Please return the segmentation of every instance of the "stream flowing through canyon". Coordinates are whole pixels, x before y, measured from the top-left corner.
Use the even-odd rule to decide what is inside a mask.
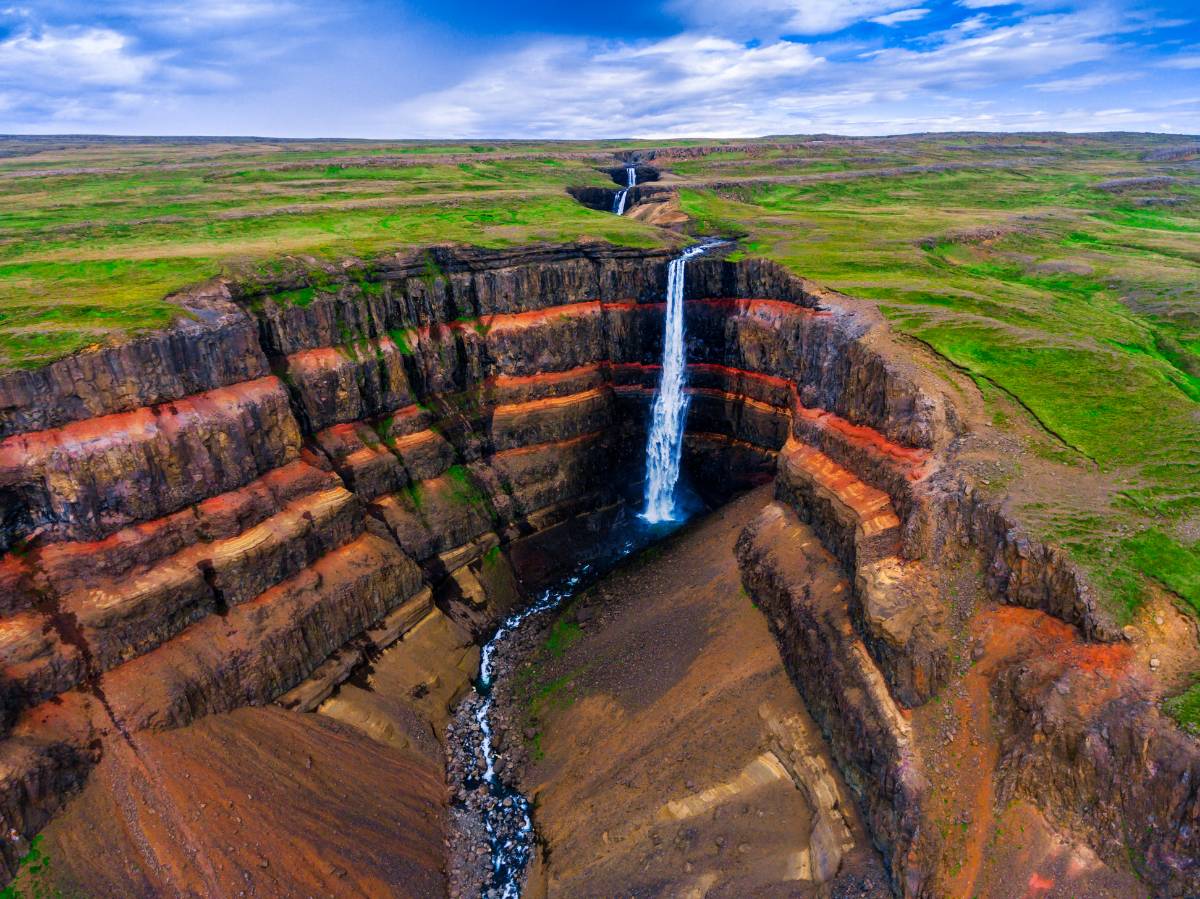
[[[513,671],[542,638],[551,613],[575,596],[582,585],[593,583],[623,559],[676,531],[688,518],[676,498],[687,405],[685,386],[686,352],[683,313],[687,262],[724,241],[710,239],[686,249],[668,264],[661,378],[654,398],[647,441],[644,510],[639,516],[621,514],[591,559],[559,583],[541,593],[533,603],[507,617],[481,649],[479,674],[470,694],[460,702],[447,729],[447,772],[454,804],[451,884],[455,895],[479,895],[488,899],[517,899],[535,848],[531,803],[513,784],[516,777],[515,762],[501,751],[504,742],[496,716],[498,681]],[[621,214],[627,189],[621,193],[617,214]],[[629,184],[635,184],[636,169],[629,167]]]

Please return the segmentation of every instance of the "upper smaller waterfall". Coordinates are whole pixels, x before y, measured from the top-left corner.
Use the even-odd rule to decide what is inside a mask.
[[[614,199],[613,212],[617,215],[623,215],[625,209],[627,197],[630,189],[636,185],[637,171],[635,166],[626,166],[627,186],[618,192]]]

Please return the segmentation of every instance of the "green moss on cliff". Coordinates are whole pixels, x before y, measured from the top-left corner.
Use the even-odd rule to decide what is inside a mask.
[[[1200,680],[1197,680],[1184,692],[1165,701],[1164,706],[1166,713],[1172,717],[1182,729],[1196,736],[1200,736]]]

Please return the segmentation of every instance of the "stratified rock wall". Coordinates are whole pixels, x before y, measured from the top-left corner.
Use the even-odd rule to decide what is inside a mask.
[[[20,370],[0,375],[0,438],[24,432],[55,428],[70,422],[130,410],[261,377],[270,373],[252,321],[231,300],[223,285],[211,285],[171,299],[179,305],[185,317],[169,330],[152,333],[124,343],[74,355],[36,370]]]
[[[611,524],[625,496],[640,494],[647,411],[659,377],[668,253],[589,245],[494,252],[440,249],[336,266],[301,266],[256,283],[212,283],[179,300],[190,316],[172,329],[0,379],[0,813],[24,840],[41,829],[114,742],[134,746],[144,731],[181,727],[205,715],[278,700],[288,708],[316,709],[359,667],[386,652],[390,676],[413,696],[414,713],[436,722],[470,675],[471,643],[530,590],[567,570]],[[994,597],[1061,617],[1090,637],[1114,636],[1077,571],[1055,551],[1025,538],[1004,510],[974,498],[949,448],[961,425],[939,382],[890,341],[874,309],[791,276],[772,263],[704,258],[689,263],[686,308],[690,401],[684,465],[710,500],[776,476],[775,516],[742,541],[746,581],[768,611],[790,669],[865,810],[899,891],[916,896],[933,890],[937,845],[926,832],[927,793],[903,714],[936,694],[949,675],[944,599],[930,576],[941,547],[972,543],[983,552]],[[1181,851],[1165,827],[1194,827],[1196,806],[1141,776],[1135,766],[1181,748],[1157,738],[1146,752],[1107,752],[1111,771],[1056,791],[1052,812],[1070,821],[1090,802],[1169,808],[1139,844],[1160,874]],[[823,594],[803,582],[804,562],[771,538],[780,528],[837,557],[847,576]],[[1004,703],[1013,734],[1025,733],[1044,698]],[[374,715],[372,700],[360,696],[337,707],[350,720]],[[1108,716],[1108,738],[1118,746],[1140,726]],[[1096,745],[1089,724],[1060,745],[1064,753]],[[1030,754],[1021,770],[1058,770],[1059,756]],[[12,873],[20,842],[3,841],[4,871]],[[1117,823],[1101,818],[1094,823],[1100,843]]]
[[[667,253],[591,246],[488,253],[442,249],[337,268],[299,268],[264,283],[207,285],[180,300],[190,316],[169,331],[81,354],[38,372],[13,374],[0,381],[0,563],[0,750],[8,761],[0,784],[7,824],[28,838],[52,815],[114,739],[136,741],[143,730],[181,727],[204,715],[290,696],[324,696],[352,671],[368,632],[378,652],[407,632],[441,633],[440,615],[467,634],[482,634],[515,596],[516,585],[536,586],[584,554],[626,494],[639,493],[645,413],[658,379]],[[749,395],[738,349],[766,308],[779,319],[816,320],[805,290],[774,266],[716,264],[696,272],[703,283],[747,296],[705,298],[688,309],[698,352],[714,361],[696,386],[689,459],[731,474],[769,465],[789,433],[791,390],[758,401]],[[799,327],[794,338],[814,360],[828,358],[832,329]],[[730,323],[721,352],[703,348],[706,331]],[[762,350],[781,365],[788,344]],[[5,865],[14,864],[16,845],[5,842]]]

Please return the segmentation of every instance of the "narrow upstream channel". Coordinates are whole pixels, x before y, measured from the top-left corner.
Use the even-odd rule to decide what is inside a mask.
[[[518,899],[534,849],[535,835],[529,800],[512,785],[516,778],[512,762],[500,753],[496,717],[496,686],[537,645],[553,611],[628,556],[669,535],[683,525],[688,516],[678,508],[677,493],[687,401],[684,391],[686,355],[683,315],[686,263],[722,242],[713,239],[689,248],[669,263],[661,381],[655,397],[647,443],[645,505],[641,515],[622,515],[615,523],[607,543],[598,549],[593,559],[559,584],[543,592],[531,605],[505,619],[481,649],[480,671],[471,693],[459,704],[447,728],[447,774],[452,796],[452,860],[451,882],[457,896],[478,895],[487,899]],[[635,170],[629,168],[632,187]],[[481,865],[486,853],[488,866]]]
[[[637,171],[635,166],[626,166],[627,183],[625,188],[619,191],[614,198],[613,213],[619,216],[624,214],[627,198],[630,191],[637,184]]]

